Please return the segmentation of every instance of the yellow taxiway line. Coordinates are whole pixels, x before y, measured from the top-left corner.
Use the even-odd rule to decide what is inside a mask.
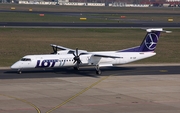
[[[104,80],[111,76],[114,76],[119,73],[115,73],[117,74],[113,74],[102,78],[98,81],[89,86],[78,93],[74,95],[65,101],[53,108],[46,112],[47,113],[49,113],[59,108],[69,102],[77,97],[85,92],[90,89]],[[130,71],[126,72],[122,72],[125,74],[134,72],[133,70],[132,72]],[[153,71],[157,71],[159,70],[150,70]],[[143,71],[137,71],[140,72],[145,72]],[[164,71],[164,72],[168,72],[166,71],[168,70]],[[159,69],[160,73],[161,71]]]
[[[46,113],[49,113],[59,108],[69,102],[85,92],[101,82],[111,76],[114,76],[118,74],[118,73],[114,74],[111,75],[107,76],[106,76],[102,78],[96,82],[87,87],[76,94],[72,96],[65,101],[58,105],[47,111]],[[27,104],[31,106],[36,109],[37,113],[41,113],[40,109],[35,105],[30,102],[23,99],[18,98],[16,97],[3,94],[0,94],[0,96],[3,96],[9,98],[15,99],[22,102]],[[150,70],[152,71],[167,72],[169,71],[167,70]],[[129,72],[123,72],[123,74],[131,73],[135,71],[130,72],[132,71],[127,71]],[[143,71],[137,71],[140,72],[145,72]]]
[[[3,94],[0,94],[0,96],[3,96],[9,98],[15,99],[22,102],[27,104],[31,106],[36,109],[37,113],[41,113],[40,109],[36,106],[30,102],[23,99],[22,99],[15,97]]]
[[[113,75],[110,75],[102,78],[98,81],[89,86],[78,93],[74,95],[65,101],[53,108],[46,112],[47,113],[49,113],[59,108],[64,105],[70,101],[74,99],[85,92],[99,83],[104,80]]]

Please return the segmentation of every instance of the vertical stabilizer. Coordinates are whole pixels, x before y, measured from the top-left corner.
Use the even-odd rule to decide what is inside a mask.
[[[160,35],[160,33],[164,30],[161,28],[155,28],[153,29],[146,29],[147,33],[144,39],[139,48],[139,52],[141,52],[154,51],[158,42]]]
[[[154,51],[157,45],[160,35],[161,32],[171,33],[171,31],[165,31],[161,28],[149,28],[151,29],[146,29],[147,33],[145,36],[145,37],[140,46],[135,47],[122,50],[119,52],[147,52]]]

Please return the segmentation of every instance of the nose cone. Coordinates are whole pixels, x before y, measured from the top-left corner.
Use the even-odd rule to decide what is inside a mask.
[[[18,62],[14,63],[11,67],[11,69],[19,69],[20,67],[19,63]]]

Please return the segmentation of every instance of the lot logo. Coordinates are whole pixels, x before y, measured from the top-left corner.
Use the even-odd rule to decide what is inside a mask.
[[[154,50],[156,47],[158,39],[158,36],[154,33],[151,33],[147,34],[147,36],[145,42],[145,46],[150,50]]]
[[[58,59],[48,59],[50,60],[46,59],[48,60],[44,60],[40,61],[42,60],[37,60],[37,63],[35,68],[42,68],[51,67],[55,67],[53,66],[57,63],[55,62],[58,62]]]

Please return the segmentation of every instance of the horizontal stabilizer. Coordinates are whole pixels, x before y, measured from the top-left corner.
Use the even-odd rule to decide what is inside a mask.
[[[145,30],[148,32],[155,32],[156,31],[168,33],[172,33],[172,31],[167,31],[162,29],[164,28],[150,28]]]

